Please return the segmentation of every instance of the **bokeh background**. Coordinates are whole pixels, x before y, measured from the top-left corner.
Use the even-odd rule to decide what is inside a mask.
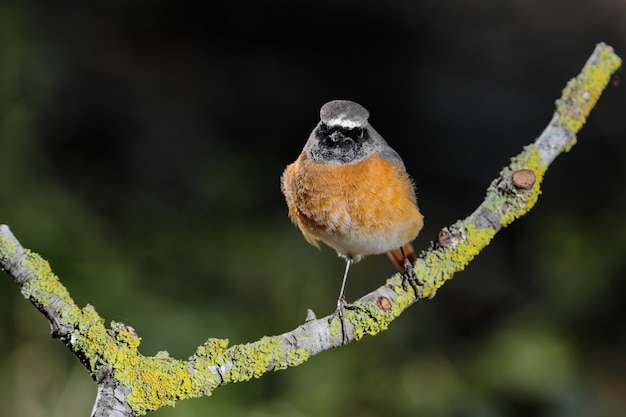
[[[577,74],[597,43],[604,40],[626,56],[626,2],[617,0],[470,0],[392,1],[334,1],[206,2],[196,5],[173,1],[45,2],[1,2],[0,7],[0,222],[8,224],[23,244],[48,259],[79,305],[92,304],[103,317],[133,326],[143,339],[141,351],[148,356],[165,349],[174,357],[187,358],[209,336],[241,343],[292,329],[302,322],[309,307],[320,316],[332,313],[344,265],[331,249],[314,250],[289,221],[278,181],[284,167],[296,158],[318,118],[319,107],[329,99],[350,98],[369,108],[372,124],[401,155],[415,180],[426,225],[414,246],[424,250],[441,228],[472,212],[501,167],[545,128],[564,83]],[[623,416],[626,412],[626,140],[626,86],[606,90],[570,154],[559,157],[546,176],[540,200],[532,212],[502,232],[471,265],[440,290],[435,299],[413,306],[383,334],[314,357],[305,365],[246,383],[219,388],[211,398],[192,399],[153,413],[157,416],[511,416]],[[0,416],[88,416],[97,388],[73,356],[56,340],[50,339],[48,325],[7,277],[0,276]],[[394,271],[385,256],[367,258],[353,268],[347,298],[354,299],[380,285]]]

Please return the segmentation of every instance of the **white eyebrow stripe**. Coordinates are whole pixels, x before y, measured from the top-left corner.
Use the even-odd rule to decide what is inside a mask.
[[[364,127],[364,123],[357,121],[347,119],[343,118],[333,118],[328,120],[325,124],[328,126],[338,126],[350,129],[358,127]]]

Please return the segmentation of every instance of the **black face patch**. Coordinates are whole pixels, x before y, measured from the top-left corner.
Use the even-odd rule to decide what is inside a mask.
[[[329,126],[321,123],[314,133],[318,143],[310,151],[310,157],[320,162],[333,163],[340,163],[344,164],[351,163],[361,160],[366,156],[366,150],[364,146],[369,140],[369,135],[366,129],[362,128],[355,128],[349,129],[338,126]]]
[[[303,150],[310,159],[319,163],[332,164],[353,164],[363,160],[372,155],[376,150],[376,145],[375,140],[378,136],[374,133],[373,137],[369,125],[361,127],[349,128],[333,125],[329,126],[321,121],[312,132]]]
[[[320,141],[323,141],[325,145],[331,147],[336,145],[340,146],[344,142],[365,142],[369,137],[366,129],[362,128],[354,128],[350,129],[339,126],[328,126],[321,122],[320,125],[316,132]]]

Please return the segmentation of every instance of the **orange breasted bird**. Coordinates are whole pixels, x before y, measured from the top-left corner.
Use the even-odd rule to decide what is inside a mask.
[[[347,261],[337,306],[340,315],[345,302],[345,289],[350,266],[365,256],[386,253],[399,270],[406,272],[415,261],[415,253],[410,243],[417,236],[423,225],[423,217],[418,208],[414,185],[400,156],[368,122],[369,114],[365,108],[355,102],[344,100],[335,100],[324,104],[320,111],[320,121],[310,135],[301,153],[295,162],[287,166],[281,178],[281,189],[285,196],[291,220],[296,224],[308,242],[319,248],[319,240],[331,247]]]

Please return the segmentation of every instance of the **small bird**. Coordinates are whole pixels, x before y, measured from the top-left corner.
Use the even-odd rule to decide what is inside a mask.
[[[386,253],[399,270],[408,273],[416,258],[411,243],[423,226],[423,217],[417,205],[415,189],[401,158],[369,123],[369,113],[365,108],[355,102],[344,100],[334,100],[323,105],[320,111],[320,121],[312,132],[297,160],[286,167],[281,179],[281,189],[286,199],[291,220],[296,224],[308,242],[319,248],[319,240],[331,247],[347,261],[337,305],[337,312],[342,316],[342,309],[345,305],[345,290],[349,271],[352,264],[365,256]]]

